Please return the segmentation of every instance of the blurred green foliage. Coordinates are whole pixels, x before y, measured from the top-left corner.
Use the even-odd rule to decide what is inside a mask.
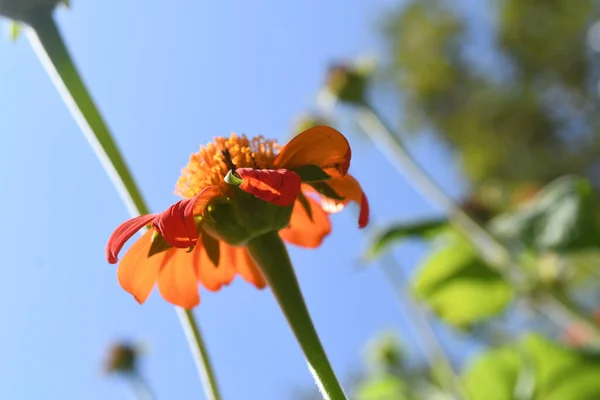
[[[418,298],[424,301],[442,320],[455,326],[465,328],[480,320],[495,316],[505,308],[513,296],[513,289],[499,273],[495,271],[482,260],[472,246],[457,235],[453,235],[441,249],[437,250],[426,259],[418,268],[416,277],[413,283]]]
[[[398,244],[414,239],[427,245],[428,253],[415,269],[412,279],[393,284],[409,288],[421,307],[449,327],[483,345],[482,351],[466,361],[447,355],[456,375],[457,387],[437,382],[432,371],[439,367],[434,360],[414,362],[401,348],[398,339],[384,335],[370,345],[366,372],[355,383],[354,398],[367,400],[440,399],[499,400],[591,400],[600,398],[599,318],[593,319],[600,279],[600,218],[598,197],[600,166],[600,38],[600,3],[596,0],[491,0],[484,6],[489,14],[467,11],[463,13],[452,2],[441,0],[414,0],[387,14],[384,31],[390,53],[387,74],[402,97],[401,134],[432,132],[449,145],[458,159],[474,191],[461,207],[512,253],[509,262],[502,268],[488,266],[470,242],[453,229],[445,218],[427,218],[417,221],[391,223],[373,236],[366,254],[368,259],[380,257]],[[427,334],[417,328],[416,341]]]
[[[553,182],[538,194],[535,200],[518,211],[504,214],[497,217],[490,223],[492,232],[507,240],[515,239],[538,251],[569,251],[593,247],[600,247],[600,227],[598,223],[596,208],[597,202],[592,186],[587,180],[571,176],[564,176]]]
[[[597,381],[600,371],[600,356],[579,350],[570,349],[552,342],[539,335],[529,335],[520,342],[486,352],[477,358],[468,368],[463,377],[467,391],[473,400],[505,400],[520,399],[543,400],[594,400],[600,398],[600,386]]]

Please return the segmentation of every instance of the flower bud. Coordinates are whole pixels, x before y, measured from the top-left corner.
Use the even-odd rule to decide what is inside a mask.
[[[361,70],[347,65],[335,64],[329,69],[326,84],[329,92],[338,98],[342,102],[354,105],[363,105],[366,101],[366,94],[368,83],[368,74]]]
[[[404,357],[399,338],[397,338],[395,334],[389,333],[384,333],[371,342],[368,347],[369,364],[374,373],[392,373],[402,368]]]
[[[105,371],[109,373],[135,373],[137,366],[137,362],[138,350],[132,345],[125,343],[117,343],[110,348],[105,367]]]

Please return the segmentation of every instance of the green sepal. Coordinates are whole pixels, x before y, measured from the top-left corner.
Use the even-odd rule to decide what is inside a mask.
[[[319,182],[331,179],[331,176],[324,171],[324,170],[317,166],[312,164],[310,164],[294,169],[293,172],[297,173],[301,178],[303,182]]]
[[[243,183],[243,179],[242,179],[236,175],[234,171],[230,170],[227,174],[224,179],[226,183],[227,183],[234,186],[238,186],[242,184]]]
[[[165,251],[173,247],[173,246],[169,244],[159,232],[155,231],[154,230],[151,241],[151,245],[148,254],[148,258],[152,256]]]
[[[202,244],[209,258],[216,268],[218,267],[220,258],[220,253],[219,242],[206,232],[202,234]]]
[[[312,215],[312,211],[311,206],[306,196],[301,192],[300,192],[298,196],[298,199],[305,210],[310,220],[313,221]]]
[[[314,188],[317,192],[326,197],[329,198],[340,201],[344,200],[345,198],[341,196],[331,188],[332,187],[325,182],[313,182],[308,184]]]

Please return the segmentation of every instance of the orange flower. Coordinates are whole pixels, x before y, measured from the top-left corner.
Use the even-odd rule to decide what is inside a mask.
[[[211,226],[219,226],[213,215],[220,204],[228,204],[238,188],[256,201],[249,206],[257,208],[258,226],[270,219],[262,211],[261,204],[283,211],[284,224],[270,230],[280,230],[280,236],[289,243],[308,248],[318,247],[331,230],[328,214],[340,211],[348,202],[353,201],[360,206],[359,227],[367,226],[369,215],[368,201],[358,182],[347,173],[350,165],[351,152],[349,144],[345,137],[333,128],[319,126],[307,130],[297,136],[281,149],[276,142],[259,137],[250,140],[243,136],[231,135],[228,139],[219,137],[191,157],[176,185],[176,193],[185,198],[161,213],[140,216],[126,221],[115,230],[109,239],[106,251],[108,262],[114,264],[122,247],[137,232],[148,224],[153,227],[133,244],[123,257],[118,268],[118,278],[122,287],[142,303],[146,300],[156,283],[163,297],[170,302],[188,309],[200,304],[198,281],[209,291],[216,291],[231,282],[237,273],[258,288],[266,287],[265,279],[244,246],[245,240],[241,232],[253,232],[253,227],[232,217],[237,225],[229,231],[241,239],[229,240],[219,236]]]

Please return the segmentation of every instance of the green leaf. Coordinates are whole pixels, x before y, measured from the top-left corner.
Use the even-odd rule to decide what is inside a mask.
[[[165,240],[163,236],[156,231],[154,231],[153,234],[150,248],[148,253],[148,257],[149,257],[167,250],[173,247]]]
[[[538,335],[529,335],[517,345],[509,346],[483,353],[463,374],[463,383],[472,400],[506,400],[521,399],[544,400],[594,400],[600,398],[600,386],[597,381],[600,374],[600,356],[565,347]]]
[[[343,197],[338,194],[325,182],[312,182],[308,184],[313,187],[317,192],[326,197],[336,200],[340,201],[344,200],[344,197]]]
[[[220,258],[220,252],[219,241],[218,241],[210,235],[203,231],[202,236],[202,244],[207,253],[208,257],[212,262],[215,267],[218,267]]]
[[[326,180],[331,179],[331,176],[326,173],[319,167],[313,164],[309,165],[303,166],[293,170],[295,172],[300,176],[303,182],[318,182]]]
[[[504,214],[491,221],[490,228],[496,235],[507,240],[518,240],[537,251],[558,250],[574,250],[592,247],[600,247],[600,230],[596,218],[596,202],[593,189],[590,183],[583,179],[572,176],[566,176],[556,180],[547,186],[534,200],[527,208],[510,214]]]
[[[386,229],[376,237],[367,252],[367,257],[372,258],[377,256],[384,251],[391,245],[409,237],[428,238],[432,237],[447,229],[449,225],[448,220],[444,219],[434,219],[422,220],[410,223],[398,224],[392,226]]]
[[[600,398],[600,386],[597,381],[600,374],[600,355],[574,350],[551,342],[543,337],[531,335],[524,341],[524,345],[530,354],[536,374],[536,398],[547,400],[595,400]]]
[[[420,267],[414,283],[415,291],[442,319],[451,324],[460,327],[465,328],[477,321],[491,317],[501,312],[510,301],[513,295],[512,289],[497,272],[493,270],[482,260],[478,256],[473,247],[457,236],[450,244],[430,256]]]
[[[403,400],[408,398],[407,393],[406,386],[399,378],[389,375],[387,376],[373,378],[364,383],[359,386],[356,398],[358,400]]]
[[[515,399],[514,394],[519,376],[519,371],[521,360],[518,351],[512,347],[502,347],[502,348],[491,350],[481,355],[472,363],[463,376],[464,386],[471,400],[511,400]]]

